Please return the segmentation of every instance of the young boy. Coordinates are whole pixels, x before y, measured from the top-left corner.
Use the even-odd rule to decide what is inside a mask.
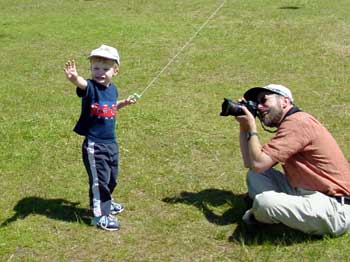
[[[118,52],[115,48],[105,45],[101,45],[100,47],[92,51],[89,57],[91,68],[91,79],[86,80],[78,74],[74,60],[69,60],[66,64],[64,70],[67,79],[77,87],[76,91],[78,96],[82,98],[82,107],[80,117],[74,129],[75,132],[85,137],[82,147],[82,158],[89,177],[89,190],[90,204],[93,214],[91,224],[103,229],[111,231],[117,230],[121,227],[116,217],[112,216],[123,211],[124,207],[120,204],[114,202],[112,198],[112,194],[117,184],[118,170],[118,159],[119,151],[115,131],[117,110],[128,105],[134,104],[137,101],[131,96],[123,100],[118,100],[118,92],[116,86],[111,82],[112,78],[118,74],[120,63],[120,58]]]

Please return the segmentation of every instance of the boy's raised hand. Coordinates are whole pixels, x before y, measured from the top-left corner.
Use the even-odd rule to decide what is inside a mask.
[[[70,60],[65,64],[64,71],[66,76],[69,81],[78,87],[83,90],[85,90],[87,86],[87,82],[83,77],[79,76],[79,75],[76,69],[75,61],[74,60]]]
[[[65,64],[64,71],[66,76],[69,81],[75,82],[77,80],[78,76],[78,74],[76,68],[75,62],[74,60],[70,60]]]

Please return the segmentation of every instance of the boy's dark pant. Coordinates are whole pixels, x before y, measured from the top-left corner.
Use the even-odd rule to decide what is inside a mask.
[[[88,139],[85,139],[82,146],[82,151],[83,161],[89,177],[89,188],[90,206],[95,217],[104,216],[108,216],[110,212],[112,194],[117,184],[119,150],[117,142],[109,144],[96,143]]]

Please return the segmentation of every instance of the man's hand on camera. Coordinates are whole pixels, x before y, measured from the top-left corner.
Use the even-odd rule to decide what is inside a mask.
[[[250,111],[244,106],[242,106],[242,110],[244,111],[245,115],[235,116],[235,119],[239,122],[241,131],[250,132],[256,132],[256,122],[254,117]]]

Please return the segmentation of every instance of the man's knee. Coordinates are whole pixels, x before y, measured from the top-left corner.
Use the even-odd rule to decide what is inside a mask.
[[[275,196],[277,193],[273,191],[267,191],[256,195],[256,196],[254,200],[253,207],[256,210],[260,209],[264,210],[273,208],[274,206],[275,208],[275,201],[273,201],[275,198]]]
[[[271,191],[267,191],[256,195],[256,196],[254,200],[252,209],[255,217],[258,221],[271,224],[274,223],[278,223],[280,222],[275,219],[276,211],[278,214],[278,204],[274,200],[276,197],[277,192]]]

